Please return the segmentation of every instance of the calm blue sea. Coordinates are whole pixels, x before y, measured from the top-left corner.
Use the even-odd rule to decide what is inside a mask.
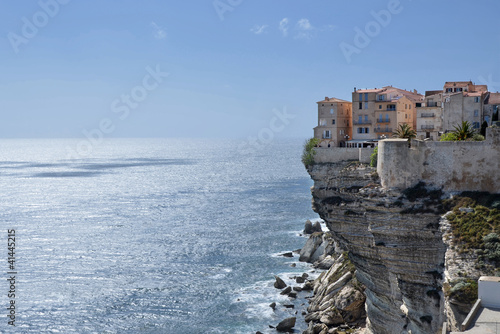
[[[297,258],[284,258],[276,255],[302,247],[305,241],[299,234],[306,220],[317,217],[311,209],[310,179],[300,161],[303,140],[276,141],[253,152],[238,152],[238,142],[222,140],[180,139],[110,139],[94,146],[92,154],[75,160],[68,160],[67,149],[76,147],[80,141],[64,139],[0,140],[0,243],[2,258],[0,268],[1,333],[236,333],[273,332],[267,327],[293,314],[297,309],[272,311],[268,306],[272,301],[281,304],[290,302],[272,287],[274,273],[286,277],[309,270],[304,264],[291,265]],[[16,230],[16,328],[7,325],[8,290],[7,229]],[[299,322],[296,328],[305,328]]]

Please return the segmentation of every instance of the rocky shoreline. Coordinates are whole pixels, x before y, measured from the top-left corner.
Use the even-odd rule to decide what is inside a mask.
[[[304,321],[309,325],[303,334],[330,334],[363,333],[366,316],[364,308],[365,298],[363,292],[364,288],[355,277],[355,269],[348,257],[346,252],[342,250],[334,240],[330,232],[323,232],[319,220],[314,223],[308,220],[305,224],[303,234],[309,236],[303,248],[295,251],[299,256],[299,261],[310,263],[314,269],[322,271],[320,275],[313,280],[307,272],[287,278],[293,280],[294,284],[286,284],[282,278],[276,275],[274,284],[275,288],[281,290],[280,294],[288,296],[291,302],[288,304],[278,305],[275,301],[268,306],[275,311],[280,306],[291,309],[295,309],[294,302],[303,297],[303,302],[299,301],[300,305],[308,304],[306,309],[300,312],[295,310],[295,316],[285,318],[276,325],[268,325],[278,332],[287,333],[298,333],[294,328],[298,321]],[[293,252],[287,252],[280,255],[286,257],[294,257]],[[263,334],[257,330],[256,334]],[[302,292],[310,294],[305,296]]]

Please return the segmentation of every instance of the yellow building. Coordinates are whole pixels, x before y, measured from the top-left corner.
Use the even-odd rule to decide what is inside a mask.
[[[320,139],[320,147],[340,147],[345,146],[345,141],[352,137],[352,103],[341,99],[324,97],[326,98],[322,101],[317,102],[318,106],[318,125],[314,129],[314,137]]]
[[[393,132],[397,130],[398,126],[402,124],[408,124],[412,129],[416,129],[416,104],[423,100],[423,96],[415,91],[412,92],[389,86],[380,88],[360,90],[356,90],[352,93],[353,107],[353,140],[349,143],[359,147],[368,146],[373,146],[379,139],[391,137]]]

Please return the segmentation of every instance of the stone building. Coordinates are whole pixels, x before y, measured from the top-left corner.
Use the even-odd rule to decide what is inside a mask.
[[[443,88],[443,128],[444,132],[453,131],[455,127],[465,121],[468,121],[472,125],[474,129],[479,130],[483,119],[483,114],[482,116],[484,101],[487,95],[487,85],[475,85],[470,81],[468,82],[446,82]]]
[[[484,101],[483,108],[483,121],[487,122],[488,126],[491,126],[493,122],[498,122],[500,119],[500,93],[487,93]]]
[[[318,125],[314,129],[314,137],[320,140],[320,147],[340,147],[345,146],[345,142],[350,138],[352,138],[352,103],[341,99],[325,97],[325,100],[317,102],[318,106]]]
[[[442,106],[443,96],[443,91],[440,90],[436,91],[426,91],[423,103],[417,104],[417,124],[416,128],[417,134],[417,139],[422,139],[439,140],[440,135],[443,131],[443,110]]]

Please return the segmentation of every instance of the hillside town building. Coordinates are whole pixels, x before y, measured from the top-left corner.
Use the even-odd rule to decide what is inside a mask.
[[[379,140],[391,137],[401,124],[406,124],[416,131],[418,140],[439,140],[442,134],[453,130],[464,121],[468,121],[477,132],[484,121],[489,126],[499,120],[500,104],[500,93],[488,92],[487,85],[476,85],[470,81],[453,81],[445,83],[442,90],[425,91],[425,95],[419,94],[416,90],[410,91],[390,86],[371,89],[354,89],[351,102],[335,98],[326,98],[318,103],[318,126],[314,128],[314,136],[320,140],[320,147],[372,147],[377,146]]]

